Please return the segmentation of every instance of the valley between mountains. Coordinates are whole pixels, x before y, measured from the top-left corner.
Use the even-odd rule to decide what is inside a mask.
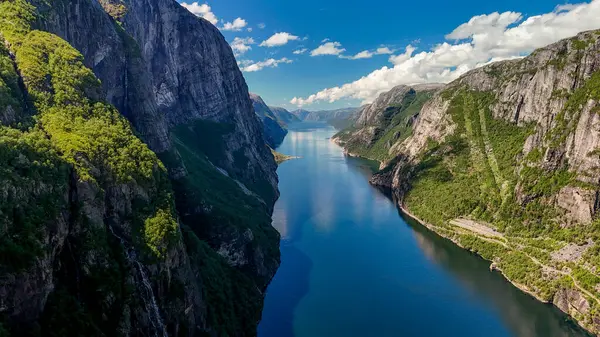
[[[357,108],[311,111],[268,106],[259,95],[250,93],[233,51],[217,27],[193,14],[173,0],[0,0],[0,311],[0,336],[256,336],[266,291],[281,264],[280,233],[272,226],[274,206],[279,197],[277,165],[293,157],[277,152],[293,123],[326,122],[340,130],[331,140],[343,147],[348,155],[368,158],[381,164],[369,182],[390,194],[397,206],[436,233],[481,256],[518,288],[561,309],[593,334],[600,332],[600,31],[588,31],[540,49],[525,58],[492,63],[476,69],[447,84],[402,85],[380,95],[373,103]]]

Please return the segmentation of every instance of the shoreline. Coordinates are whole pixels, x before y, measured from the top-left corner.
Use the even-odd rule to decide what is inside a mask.
[[[344,155],[354,158],[360,158],[376,162],[379,164],[379,170],[383,169],[384,162],[381,161],[377,159],[370,158],[357,154],[351,152],[345,147],[343,142],[336,137],[332,137],[328,139],[332,142],[341,148],[342,148]]]
[[[474,254],[484,260],[490,262],[490,272],[497,271],[508,282],[526,294],[538,301],[544,304],[551,305],[559,310],[580,327],[593,336],[599,336],[587,327],[580,321],[569,313],[564,311],[552,302],[541,298],[536,294],[528,289],[527,287],[516,282],[507,277],[501,269],[497,267],[494,261],[491,261],[476,253],[462,246],[459,242],[447,237],[436,231],[434,226],[423,221],[412,213],[403,205],[396,203],[402,214],[410,218],[436,235],[442,238],[449,240],[457,246],[464,250]]]
[[[438,236],[446,239],[452,242],[457,246],[464,250],[468,251],[476,255],[480,258],[491,263],[489,267],[491,272],[495,270],[499,272],[503,277],[506,280],[517,288],[541,302],[547,304],[552,304],[552,302],[543,299],[539,297],[534,293],[526,288],[527,287],[509,279],[503,272],[502,270],[496,266],[494,261],[491,261],[472,251],[464,247],[459,243],[441,234],[435,230],[435,226],[429,224],[417,217],[413,214],[404,206],[398,206],[403,214],[409,217],[417,222],[422,226],[426,228]]]

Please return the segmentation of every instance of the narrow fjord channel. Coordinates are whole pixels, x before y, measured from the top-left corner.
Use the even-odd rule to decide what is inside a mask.
[[[489,271],[489,263],[441,238],[401,215],[391,200],[367,183],[372,167],[365,161],[344,156],[341,148],[328,140],[336,131],[325,124],[305,124],[293,125],[279,152],[300,158],[283,163],[279,169],[281,197],[275,207],[273,224],[281,234],[282,265],[268,289],[262,321],[259,327],[259,337],[415,337],[419,336],[502,337],[564,337],[588,336],[556,308],[539,302],[512,286],[498,273]]]

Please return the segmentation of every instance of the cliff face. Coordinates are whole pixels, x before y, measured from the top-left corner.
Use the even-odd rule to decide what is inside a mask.
[[[250,93],[250,98],[253,104],[254,111],[262,124],[266,142],[269,147],[274,148],[280,145],[287,134],[286,124],[276,116],[274,112],[269,108],[260,96]]]
[[[264,197],[270,203],[277,198],[277,187],[276,166],[269,150],[265,148],[260,125],[254,116],[247,86],[230,47],[216,27],[205,20],[197,18],[173,0],[130,0],[124,1],[127,11],[122,20],[126,32],[132,36],[140,48],[148,71],[152,75],[153,92],[160,109],[165,114],[170,126],[188,125],[199,119],[212,121],[233,126],[232,131],[223,137],[227,154],[223,158],[215,159],[215,164],[227,170],[230,174],[251,185],[256,185],[256,190],[264,189]]]
[[[109,0],[42,1],[0,0],[0,33],[9,49],[0,51],[1,66],[0,105],[0,138],[6,175],[1,175],[0,238],[3,258],[0,262],[0,334],[7,330],[17,335],[39,335],[41,331],[59,336],[159,335],[254,335],[262,304],[262,293],[279,265],[278,234],[270,225],[270,216],[277,194],[276,163],[265,144],[260,125],[254,114],[245,83],[227,43],[213,25],[192,15],[173,1],[131,1]],[[31,200],[46,200],[41,205]]]
[[[599,319],[595,310],[599,303],[598,248],[597,211],[600,176],[600,158],[598,154],[600,142],[600,34],[593,30],[536,51],[524,59],[494,63],[472,71],[446,86],[425,103],[414,123],[411,136],[393,144],[390,151],[398,155],[373,179],[373,183],[393,190],[398,202],[428,224],[430,228],[490,260],[507,278],[540,299],[552,302],[594,332],[600,331]],[[492,240],[461,224],[465,217],[485,227],[491,227],[501,232],[502,242]]]
[[[392,145],[410,136],[412,125],[417,117],[422,106],[436,90],[440,89],[443,85],[433,84],[424,85],[410,86],[400,85],[387,92],[382,94],[371,104],[363,106],[356,114],[356,120],[353,125],[343,130],[334,136],[333,140],[344,147],[347,153],[384,162],[394,157],[395,153],[391,151]]]
[[[225,156],[211,158],[217,165],[248,184],[261,184],[256,189],[264,189],[266,199],[274,200],[277,196],[277,186],[276,167],[268,149],[264,149],[260,123],[255,119],[245,82],[229,46],[218,30],[210,23],[193,15],[173,0],[132,1],[102,0],[98,2],[87,0],[77,0],[69,6],[56,2],[50,7],[41,1],[32,1],[44,14],[44,20],[40,20],[40,26],[64,38],[84,55],[86,63],[102,81],[107,100],[118,108],[134,125],[154,151],[161,153],[170,150],[169,132],[182,125],[192,126],[198,120],[220,123],[232,127],[223,137]],[[105,7],[107,12],[114,13],[115,6],[122,6],[122,13],[115,19],[106,14],[101,6]],[[261,176],[264,182],[256,181]]]

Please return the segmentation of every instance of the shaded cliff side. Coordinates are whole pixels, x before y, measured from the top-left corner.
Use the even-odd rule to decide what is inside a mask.
[[[392,190],[399,204],[419,218],[433,230],[487,259],[513,283],[541,300],[553,303],[595,333],[600,332],[600,317],[597,313],[600,306],[599,242],[600,238],[597,215],[600,177],[600,31],[590,31],[538,50],[523,59],[494,63],[472,71],[446,86],[425,103],[413,124],[410,136],[391,145],[390,152],[396,155],[383,170],[372,178],[372,183]]]
[[[279,146],[287,134],[286,124],[276,116],[274,112],[270,109],[260,96],[250,93],[250,98],[253,104],[254,111],[262,124],[266,143],[269,147],[273,149]]]
[[[262,305],[263,292],[279,265],[279,235],[270,225],[270,215],[278,193],[275,161],[265,143],[243,78],[228,44],[213,25],[196,17],[172,0],[125,1],[113,0],[38,1],[0,0],[0,32],[7,49],[0,49],[0,122],[3,172],[0,215],[3,258],[0,262],[0,329],[17,335],[98,336],[131,335],[205,335],[254,336]]]

